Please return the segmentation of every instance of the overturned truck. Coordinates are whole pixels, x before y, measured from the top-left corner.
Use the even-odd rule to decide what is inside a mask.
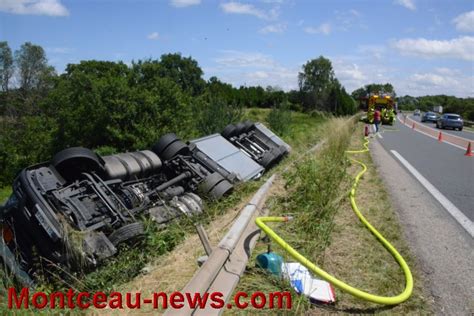
[[[289,150],[289,146],[262,125],[265,132],[251,132],[258,124],[252,124],[243,136],[235,132],[230,142],[218,133],[184,143],[174,134],[165,134],[151,149],[105,156],[101,156],[86,148],[74,147],[59,152],[49,161],[23,169],[14,180],[12,194],[0,211],[0,222],[3,238],[0,238],[0,257],[11,272],[24,284],[32,284],[38,266],[44,263],[53,264],[71,270],[86,266],[95,267],[105,258],[115,255],[120,244],[138,239],[145,233],[142,219],[146,216],[150,217],[161,227],[166,226],[169,221],[182,215],[191,216],[203,213],[203,203],[200,195],[215,200],[231,193],[236,183],[260,177],[271,164],[260,165],[266,152],[277,153],[278,159]],[[241,147],[235,140],[248,144]]]
[[[144,232],[143,223],[137,218],[146,212],[161,226],[182,214],[192,215],[202,213],[202,202],[200,197],[194,193],[186,191],[176,183],[189,176],[185,173],[169,180],[161,171],[162,164],[160,158],[151,151],[145,150],[101,157],[88,149],[77,147],[64,150],[56,154],[50,162],[39,164],[22,170],[14,181],[12,194],[2,209],[3,241],[7,247],[3,249],[10,263],[13,257],[23,271],[34,274],[35,270],[35,260],[39,259],[71,268],[81,265],[95,266],[100,260],[115,255],[119,244],[141,236]]]

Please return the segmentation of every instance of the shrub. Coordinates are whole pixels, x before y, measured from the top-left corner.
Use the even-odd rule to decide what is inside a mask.
[[[290,128],[291,120],[291,112],[289,108],[289,102],[285,102],[276,107],[272,108],[270,112],[267,117],[267,121],[271,129],[275,132],[280,135],[284,135],[288,133]]]
[[[199,100],[195,110],[198,118],[196,125],[198,132],[202,135],[208,135],[214,133],[220,133],[226,125],[242,120],[243,115],[243,111],[242,107],[226,103],[221,98],[211,98],[211,101],[205,101]]]

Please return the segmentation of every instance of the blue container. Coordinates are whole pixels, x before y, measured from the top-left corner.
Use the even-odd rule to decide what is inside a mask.
[[[260,254],[259,254],[256,259],[257,266],[264,269],[277,276],[281,276],[282,271],[281,270],[283,259],[281,256],[273,252],[268,252]]]

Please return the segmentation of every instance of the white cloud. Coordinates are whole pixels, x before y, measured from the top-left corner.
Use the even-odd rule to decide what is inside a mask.
[[[256,71],[252,73],[249,73],[249,77],[254,77],[260,79],[264,79],[269,77],[268,73],[264,71]]]
[[[366,28],[367,26],[363,24],[362,15],[360,12],[354,9],[349,9],[351,10],[335,11],[335,18],[337,22],[338,23],[335,23],[337,29],[342,29],[340,30],[346,31],[350,30],[356,27]]]
[[[232,14],[238,14],[251,15],[261,19],[270,20],[276,19],[279,14],[279,8],[277,7],[273,8],[267,12],[264,11],[257,8],[251,4],[246,4],[238,2],[229,2],[225,3],[221,3],[220,7],[225,13]]]
[[[473,86],[474,80],[474,76],[470,75],[463,75],[461,71],[455,69],[449,73],[442,68],[436,68],[433,72],[415,73],[409,76],[400,84],[402,90],[408,94],[416,96],[441,94],[454,95],[460,97],[470,97],[474,96],[474,90]],[[466,82],[470,82],[472,84],[466,84]]]
[[[151,33],[146,37],[151,40],[156,40],[160,39],[160,36],[158,32],[153,32]]]
[[[443,86],[447,87],[453,85],[459,84],[459,82],[455,79],[451,77],[447,77],[446,75],[443,75],[431,73],[426,73],[422,74],[418,73],[415,73],[409,77],[409,79],[416,82],[433,86]]]
[[[414,39],[403,39],[393,42],[392,41],[392,46],[400,51],[401,54],[406,55],[410,55],[428,58],[444,57],[447,58],[461,59],[470,61],[474,61],[474,37],[468,36],[460,37],[449,40],[430,40],[422,38]]]
[[[60,16],[68,16],[69,12],[65,6],[61,4],[60,0],[0,0],[0,11],[16,14],[27,15],[37,15]]]
[[[271,33],[283,33],[286,29],[287,25],[283,23],[278,23],[280,24],[274,24],[268,25],[262,28],[259,32],[264,34]]]
[[[317,27],[308,27],[304,28],[304,30],[306,33],[313,34],[320,34],[329,35],[331,32],[331,25],[328,23],[324,23]]]
[[[373,76],[369,77],[366,73],[367,68],[365,65],[361,67],[356,63],[346,60],[339,58],[333,58],[332,63],[333,67],[336,77],[346,89],[347,92],[350,93],[354,90],[370,82],[369,78],[370,79],[374,80]]]
[[[194,5],[199,5],[201,2],[201,0],[171,0],[170,3],[173,6],[179,8],[186,7]]]
[[[246,52],[231,50],[224,50],[220,52],[224,55],[215,59],[215,62],[223,66],[228,67],[255,67],[266,68],[275,66],[275,61],[269,56],[261,53],[255,52]]]
[[[242,85],[251,86],[259,85],[263,87],[270,85],[280,87],[285,90],[297,89],[297,78],[299,67],[290,68],[283,66],[274,60],[271,56],[256,52],[247,52],[231,50],[224,50],[220,52],[222,56],[215,59],[216,67],[210,67],[204,68],[205,76],[216,76],[225,82],[238,86]]]
[[[384,55],[386,54],[386,50],[385,46],[377,45],[361,45],[357,48],[357,52],[366,56],[368,55],[375,59],[379,61],[383,59]]]
[[[405,7],[406,8],[413,11],[417,9],[416,8],[415,4],[413,0],[395,0],[395,3]]]
[[[452,21],[455,25],[457,30],[459,31],[470,32],[474,32],[474,10],[472,11],[466,12],[458,16]]]

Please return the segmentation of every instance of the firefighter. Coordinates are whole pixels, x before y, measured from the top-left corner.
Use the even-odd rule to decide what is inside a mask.
[[[379,131],[379,125],[381,122],[381,113],[379,109],[380,108],[376,108],[374,114],[374,121],[376,133],[380,132]]]

